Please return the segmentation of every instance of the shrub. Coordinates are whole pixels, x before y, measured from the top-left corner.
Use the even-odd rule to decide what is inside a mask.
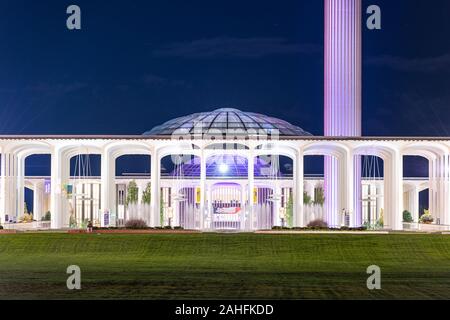
[[[31,214],[25,213],[21,218],[20,216],[19,222],[23,222],[25,223],[32,222],[33,220],[33,216]]]
[[[309,228],[323,229],[327,229],[328,228],[328,224],[323,220],[321,219],[318,219],[311,221],[308,225]]]
[[[408,210],[404,210],[403,213],[403,222],[409,223],[413,222],[413,219],[411,214]]]
[[[0,224],[0,230],[4,229],[3,228],[2,224],[1,226]]]
[[[47,211],[43,217],[42,216],[41,221],[51,221],[51,215],[50,211]]]
[[[125,227],[128,229],[146,229],[148,228],[146,223],[144,220],[138,219],[133,219],[129,220],[125,223]]]
[[[420,222],[424,223],[429,224],[433,223],[434,219],[430,212],[427,210],[425,210],[425,214],[422,215],[420,219]]]

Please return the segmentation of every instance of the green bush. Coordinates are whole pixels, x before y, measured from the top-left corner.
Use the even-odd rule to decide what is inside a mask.
[[[303,197],[303,201],[304,205],[310,205],[312,203],[312,199],[310,195],[305,191],[304,190]]]
[[[409,223],[413,222],[413,219],[411,214],[408,210],[404,210],[403,213],[403,222]]]
[[[47,211],[43,217],[42,216],[41,221],[51,221],[51,212],[49,211]]]

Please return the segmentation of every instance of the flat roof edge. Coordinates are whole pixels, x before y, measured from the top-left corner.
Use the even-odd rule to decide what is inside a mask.
[[[137,135],[0,135],[0,140],[166,140],[175,139],[171,136],[157,135],[153,136]],[[368,136],[354,137],[336,136],[332,137],[328,136],[281,136],[273,141],[296,141],[294,140],[303,141],[365,141],[369,140],[378,141],[450,141],[450,137],[436,137],[398,136]],[[230,142],[237,140],[273,140],[271,139],[266,139],[255,137],[245,137],[241,139],[229,139]],[[228,141],[225,139],[215,139],[219,141]],[[191,140],[201,140],[197,139],[191,138]]]

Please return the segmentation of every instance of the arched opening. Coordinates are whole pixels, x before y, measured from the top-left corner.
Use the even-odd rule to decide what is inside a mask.
[[[254,177],[255,181],[254,200],[254,213],[256,221],[256,229],[260,230],[271,229],[275,226],[292,228],[294,225],[294,200],[295,202],[293,177],[294,171],[294,162],[292,158],[284,155],[274,154],[260,155],[254,159]]]
[[[22,203],[18,203],[18,222],[36,222],[33,226],[33,228],[50,228],[50,187],[51,165],[51,154],[32,154],[25,157],[23,175],[24,173],[23,185],[17,187],[24,189],[19,191],[19,195],[24,197]]]
[[[186,155],[172,155],[164,156],[161,160],[160,206],[160,220],[162,226],[179,227],[186,229],[196,229],[200,228],[200,157],[188,154]]]
[[[101,172],[101,156],[98,154],[89,154],[82,153],[74,155],[70,158],[69,163],[70,177],[68,183],[62,184],[63,193],[68,200],[69,227],[73,228],[78,227],[85,228],[89,221],[95,226],[101,226],[101,214],[100,210],[101,198],[101,182],[100,178]]]
[[[416,228],[420,218],[425,212],[429,210],[429,194],[430,190],[429,185],[429,161],[426,157],[420,156],[404,156],[403,161],[404,199],[403,208],[404,206],[403,217],[403,222],[405,227],[409,229],[412,228]]]
[[[116,223],[119,226],[123,226],[127,220],[135,219],[144,220],[149,226],[151,211],[151,185],[150,181],[151,159],[150,155],[144,154],[123,154],[115,159],[115,189],[110,192],[115,192],[115,210],[116,216],[111,219],[117,218]]]
[[[247,204],[249,183],[248,179],[248,159],[242,155],[232,154],[219,154],[210,155],[206,160],[206,213],[205,225],[210,229],[215,230],[247,230],[251,228],[249,220],[249,205]]]
[[[370,229],[382,229],[384,225],[384,161],[380,157],[373,155],[363,155],[361,158],[361,196],[358,200],[362,215],[362,224]]]
[[[361,194],[355,198],[355,205],[361,205],[361,224],[369,229],[382,229],[403,230],[402,224],[401,213],[403,206],[403,188],[402,169],[403,165],[402,160],[397,150],[384,143],[375,144],[375,143],[368,144],[364,143],[354,150],[354,155],[361,156]]]
[[[304,158],[304,190],[303,194],[304,214],[304,220],[306,225],[315,220],[325,220],[324,203],[325,203],[324,186],[324,155],[306,155]]]

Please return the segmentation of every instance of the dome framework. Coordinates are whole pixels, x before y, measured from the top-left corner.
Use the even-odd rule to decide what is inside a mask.
[[[168,121],[144,133],[144,135],[159,135],[188,134],[212,134],[216,135],[219,132],[223,134],[230,132],[234,134],[243,135],[266,134],[271,135],[276,134],[282,136],[311,136],[310,133],[297,126],[293,125],[286,121],[280,119],[257,113],[247,112],[232,108],[222,108],[209,112],[202,112],[176,118]]]

